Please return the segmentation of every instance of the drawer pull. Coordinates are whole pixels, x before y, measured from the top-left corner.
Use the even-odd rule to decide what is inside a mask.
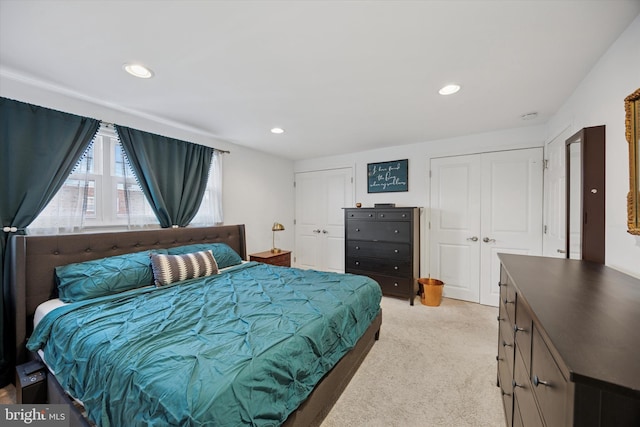
[[[358,232],[361,230],[358,228],[356,228],[355,231]]]
[[[384,214],[380,214],[380,217],[383,218],[386,216]]]
[[[359,261],[355,261],[355,265],[359,265],[361,263]]]
[[[512,384],[513,388],[519,387],[520,388],[524,388],[524,386],[519,384],[514,380],[513,379]]]
[[[394,230],[394,233],[398,234],[399,232],[399,230]]]
[[[506,297],[503,301],[505,305],[508,304],[512,304],[516,301],[508,301]]]
[[[395,253],[399,253],[399,250],[395,249],[394,252]]]
[[[524,328],[519,327],[516,325],[514,325],[513,330],[514,328],[514,333],[516,333],[520,331],[522,332],[526,332],[526,329]]]
[[[498,357],[500,356],[496,356],[496,361],[498,361],[498,362],[503,360],[505,359]]]
[[[360,247],[358,246],[355,247],[356,250],[360,250]]]
[[[511,396],[511,394],[506,392],[501,388],[501,392],[502,396]]]
[[[398,270],[400,268],[398,266],[394,266],[394,270]]]
[[[500,287],[508,285],[505,283],[498,282],[498,286]]]
[[[394,284],[394,287],[398,287],[398,283],[396,281]]]
[[[502,344],[504,348],[505,347],[513,347],[513,344],[510,344],[503,340]]]
[[[373,214],[370,214],[367,216],[372,217],[373,217]]]
[[[498,322],[499,321],[505,320],[503,319],[505,318],[501,318],[499,314],[497,317]]]
[[[551,387],[551,383],[547,381],[540,380],[536,374],[533,379],[533,383],[536,387],[539,385],[543,385],[549,387]]]

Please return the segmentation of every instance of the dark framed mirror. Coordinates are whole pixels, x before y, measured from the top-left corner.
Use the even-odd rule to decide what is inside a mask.
[[[583,128],[566,140],[566,258],[587,260],[604,264],[605,260],[605,125]]]

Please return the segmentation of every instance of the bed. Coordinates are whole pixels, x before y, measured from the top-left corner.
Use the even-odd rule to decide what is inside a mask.
[[[245,261],[221,270],[220,274],[178,282],[158,287],[150,286],[74,302],[53,311],[44,318],[34,334],[33,319],[39,305],[59,296],[55,272],[57,267],[105,258],[131,257],[134,253],[174,251],[194,245],[224,244],[242,260],[247,259],[244,225],[49,236],[15,236],[12,240],[12,299],[16,322],[16,361],[21,363],[38,356],[25,347],[33,333],[29,347],[50,357],[71,347],[79,353],[65,361],[45,360],[61,378],[49,374],[48,387],[49,403],[68,403],[71,408],[71,425],[91,425],[93,420],[102,425],[120,425],[138,412],[144,414],[128,425],[266,425],[307,426],[320,424],[346,386],[379,335],[381,316],[378,285],[366,277],[295,269]],[[180,326],[168,345],[155,340],[170,335],[168,325]],[[64,389],[81,394],[85,406],[80,406]],[[120,341],[114,356],[105,355],[103,350]],[[227,361],[230,353],[240,355],[239,365]],[[145,320],[147,312],[159,312],[160,317]],[[155,366],[155,371],[140,373],[144,365]],[[99,373],[93,381],[83,367]],[[97,312],[106,324],[95,326]],[[118,325],[114,320],[126,315],[129,320]],[[125,359],[128,371],[115,362]],[[163,406],[171,400],[178,400],[177,406]],[[196,319],[187,320],[186,313],[196,313]],[[118,337],[127,328],[133,335]]]

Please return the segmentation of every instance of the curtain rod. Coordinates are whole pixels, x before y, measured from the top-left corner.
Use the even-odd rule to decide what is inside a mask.
[[[115,124],[101,120],[100,119],[100,123],[106,127],[110,129],[115,131]],[[230,151],[226,150],[219,149],[214,147],[210,147],[215,151],[224,154],[230,154]]]

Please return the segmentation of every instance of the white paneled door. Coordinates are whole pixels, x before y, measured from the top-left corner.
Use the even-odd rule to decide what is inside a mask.
[[[295,232],[296,237],[294,259],[294,266],[301,268],[328,271],[344,272],[344,213],[343,208],[353,206],[353,173],[352,168],[342,168],[327,170],[296,173],[295,180],[296,205]]]
[[[499,267],[498,252],[540,255],[542,250],[542,211],[543,169],[542,148],[534,148],[431,159],[430,275],[445,282],[444,295],[448,297],[497,306],[499,294]]]
[[[543,256],[566,258],[566,183],[565,142],[572,134],[571,128],[567,128],[545,146],[544,189]]]

